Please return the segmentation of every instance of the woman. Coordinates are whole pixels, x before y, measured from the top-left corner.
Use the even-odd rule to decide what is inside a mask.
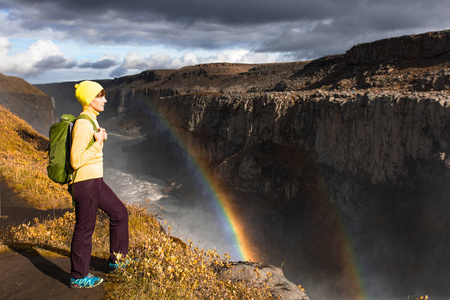
[[[103,180],[103,145],[107,138],[107,134],[104,128],[100,128],[97,121],[97,116],[104,110],[104,106],[107,101],[105,97],[105,91],[101,85],[92,81],[84,81],[74,86],[76,87],[75,96],[84,109],[80,115],[86,115],[93,121],[98,131],[94,130],[92,122],[87,119],[78,119],[75,123],[72,134],[71,163],[75,171],[74,179],[69,186],[69,190],[73,190],[73,198],[75,205],[76,222],[72,240],[70,257],[71,261],[70,288],[89,288],[97,286],[103,282],[102,278],[96,277],[89,273],[92,247],[92,235],[94,231],[98,207],[107,213],[110,219],[110,248],[109,267],[113,270],[117,267],[115,253],[127,254],[129,238],[128,233],[128,214],[125,206],[110,188]],[[94,138],[94,143],[90,142]]]

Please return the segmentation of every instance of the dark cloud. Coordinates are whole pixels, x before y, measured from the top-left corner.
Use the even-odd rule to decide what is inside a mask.
[[[143,0],[111,1],[100,0],[95,1],[49,0],[40,2],[33,0],[14,0],[15,7],[31,6],[36,7],[40,6],[53,7],[42,12],[46,17],[65,19],[68,15],[89,17],[102,14],[108,11],[119,12],[128,19],[136,18],[140,22],[148,22],[148,16],[157,17],[172,22],[189,24],[199,21],[205,21],[226,24],[252,24],[285,21],[303,19],[320,19],[343,9],[342,5],[326,0],[309,0],[305,1],[291,0],[230,0],[226,1],[194,0],[190,1],[180,0],[150,1]],[[359,0],[346,0],[338,3],[347,3],[347,5],[355,5]],[[47,14],[57,10],[62,14]]]
[[[63,57],[59,55],[53,55],[39,61],[34,64],[35,69],[69,69],[75,67],[76,63],[67,60]]]
[[[112,45],[162,45],[179,49],[221,49],[244,48],[262,52],[278,52],[299,57],[316,58],[328,54],[343,53],[356,43],[368,42],[383,38],[450,28],[450,1],[446,0],[342,0],[338,1],[328,0],[230,0],[226,1],[196,0],[187,1],[183,0],[150,1],[144,0],[110,1],[100,0],[96,1],[50,0],[43,1],[29,0],[0,0],[0,7],[9,11],[9,17],[21,21],[21,26],[27,30],[49,29],[55,32],[62,32],[69,38],[93,44]],[[103,64],[96,66],[90,66],[100,68]]]
[[[78,65],[79,68],[86,68],[101,69],[105,69],[109,68],[118,64],[119,63],[115,60],[111,59],[102,59],[96,62],[86,62]]]
[[[364,1],[353,7],[348,7],[347,13],[318,21],[302,22],[294,22],[276,25],[279,34],[267,36],[256,50],[264,52],[295,52],[296,57],[318,58],[325,55],[343,53],[354,45],[397,36],[422,33],[428,31],[441,30],[450,28],[450,20],[443,11],[423,2],[411,1],[403,3],[400,1],[376,2],[371,3]],[[450,2],[441,2],[443,6],[450,10]]]

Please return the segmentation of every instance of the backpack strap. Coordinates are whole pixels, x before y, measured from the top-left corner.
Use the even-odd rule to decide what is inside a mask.
[[[80,114],[78,118],[75,121],[79,119],[84,119],[90,121],[92,125],[95,132],[99,132],[99,130],[93,120],[88,116],[84,114]],[[75,203],[73,199],[74,193],[74,185],[76,176],[78,169],[74,171],[74,172],[72,180],[72,189],[71,187],[72,203],[74,207],[75,205]],[[86,149],[90,148],[95,142],[95,140],[93,136],[92,138],[88,144]]]
[[[90,121],[95,131],[97,132],[99,131],[97,127],[96,126],[95,122],[87,115],[85,114],[80,114],[77,118],[76,120],[80,119],[84,119]]]

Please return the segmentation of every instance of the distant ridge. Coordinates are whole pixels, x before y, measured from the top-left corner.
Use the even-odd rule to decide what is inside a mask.
[[[384,39],[369,43],[357,44],[347,51],[345,55],[349,63],[354,64],[379,62],[396,60],[405,60],[427,58],[436,57],[450,52],[450,30],[445,30],[441,31],[429,32],[421,34],[409,35]]]
[[[34,129],[44,136],[48,136],[48,131],[50,126],[55,120],[55,110],[53,106],[51,97],[32,85],[20,78],[16,77],[6,76],[0,73],[0,104],[7,108],[31,125]]]

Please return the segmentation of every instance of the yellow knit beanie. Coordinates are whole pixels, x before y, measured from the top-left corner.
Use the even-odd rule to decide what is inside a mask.
[[[88,106],[91,102],[98,94],[100,92],[103,90],[103,87],[99,84],[93,81],[83,81],[80,83],[75,85],[76,90],[75,92],[75,96],[82,106]]]

